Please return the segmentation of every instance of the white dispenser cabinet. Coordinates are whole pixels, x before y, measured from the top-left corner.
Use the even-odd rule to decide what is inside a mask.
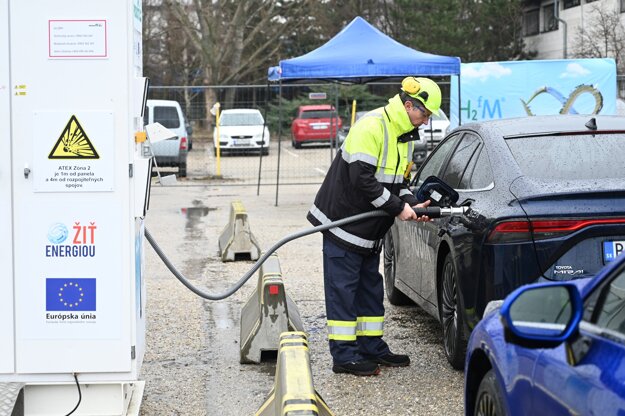
[[[143,159],[134,133],[143,130],[142,113],[145,87],[142,75],[141,0],[0,0],[0,207],[0,382],[25,382],[24,407],[27,414],[64,414],[78,401],[74,373],[82,387],[83,402],[75,414],[126,414],[129,401],[137,399],[139,374],[145,348],[145,295],[143,269],[143,219],[149,182],[149,160]]]

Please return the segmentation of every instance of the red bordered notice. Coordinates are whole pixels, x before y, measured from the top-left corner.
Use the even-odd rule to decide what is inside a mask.
[[[108,58],[107,39],[107,21],[103,19],[99,20],[49,20],[49,58],[54,59],[74,59],[97,58]]]

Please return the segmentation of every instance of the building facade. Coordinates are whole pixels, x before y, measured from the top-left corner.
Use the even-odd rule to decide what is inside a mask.
[[[586,41],[579,36],[580,29],[591,30],[592,23],[596,21],[597,12],[593,9],[599,7],[606,13],[619,15],[621,25],[625,26],[625,0],[526,0],[524,4],[523,25],[523,34],[527,50],[537,52],[536,59],[563,59],[579,57],[578,52],[584,45],[579,43]],[[622,62],[617,62],[618,70],[619,95],[625,99],[625,73]],[[616,58],[612,49],[614,45],[610,45],[608,53],[602,56]],[[625,50],[620,53],[625,56]],[[625,36],[625,31],[620,32]],[[597,38],[597,42],[603,41]],[[622,42],[625,46],[625,38]]]

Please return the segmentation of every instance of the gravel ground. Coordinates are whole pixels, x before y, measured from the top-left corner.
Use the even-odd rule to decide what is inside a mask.
[[[205,301],[188,290],[173,277],[146,242],[147,314],[146,352],[141,377],[147,382],[140,415],[251,415],[262,405],[274,382],[275,357],[257,365],[239,363],[240,312],[256,285],[257,273],[233,296],[221,301]],[[286,291],[296,304],[309,337],[310,356],[315,388],[336,415],[454,415],[463,413],[462,394],[463,374],[450,368],[442,349],[440,324],[418,307],[397,307],[386,304],[385,338],[394,352],[410,354],[413,363],[407,368],[385,369],[376,378],[332,374],[325,327],[321,243],[321,235],[315,234],[286,244],[278,250]],[[247,211],[251,230],[264,250],[285,236],[308,227],[305,216],[319,185],[290,186],[280,187],[280,205],[275,207],[275,187],[263,187],[257,197],[255,186],[217,186],[201,178],[207,155],[202,142],[195,142],[189,160],[189,177],[172,187],[153,186],[146,226],[173,262],[195,284],[210,293],[221,293],[239,279],[254,263],[249,261],[222,263],[218,255],[218,238],[228,221],[231,201],[241,200]],[[184,215],[180,209],[201,206],[209,208],[206,216]]]

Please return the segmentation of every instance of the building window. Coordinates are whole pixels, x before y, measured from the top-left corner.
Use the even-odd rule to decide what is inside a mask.
[[[564,0],[563,3],[563,8],[566,9],[580,5],[580,0]]]
[[[523,27],[524,35],[527,36],[535,35],[539,33],[539,9],[534,9],[536,10],[531,10],[524,13],[523,18]],[[625,0],[621,0],[621,1],[625,1]]]
[[[620,0],[620,11],[621,13],[625,13],[625,0]]]
[[[553,4],[542,7],[543,21],[543,32],[546,32],[558,30],[558,21],[555,17],[555,5]]]

